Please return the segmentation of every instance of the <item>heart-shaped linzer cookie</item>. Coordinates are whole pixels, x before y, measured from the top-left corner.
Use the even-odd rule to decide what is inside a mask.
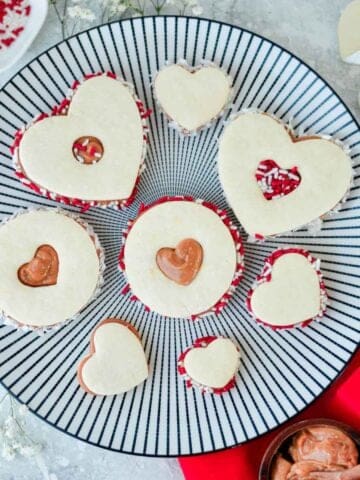
[[[178,372],[186,377],[189,387],[193,385],[213,393],[223,393],[234,386],[234,377],[239,367],[240,354],[238,349],[230,339],[221,337],[210,336],[197,339],[193,346],[182,353],[178,360]]]
[[[260,162],[255,173],[255,177],[259,186],[262,191],[264,196],[267,200],[271,200],[279,198],[289,194],[295,190],[300,185],[301,179],[296,166],[288,170],[280,168],[274,160],[268,159]]]
[[[20,266],[18,270],[18,278],[23,284],[32,287],[38,287],[55,285],[57,282],[59,267],[59,262],[56,250],[50,245],[40,245],[37,249],[32,260],[31,261]]]
[[[321,217],[333,209],[347,196],[352,180],[352,168],[350,159],[343,147],[329,139],[314,136],[294,138],[283,124],[267,114],[251,112],[242,112],[226,126],[219,145],[219,159],[218,163],[220,179],[227,198],[236,215],[248,234],[255,236],[260,235],[264,237],[285,233],[299,228]],[[271,179],[270,185],[286,189],[278,195],[273,196],[266,180],[264,184],[264,191],[258,183],[259,166],[263,165],[262,161],[271,159],[283,174],[282,182],[276,183],[276,178]],[[290,174],[294,174],[294,182],[290,181]],[[291,170],[296,166],[296,171]]]
[[[92,333],[90,343],[90,352],[86,357],[82,359],[78,366],[77,375],[80,386],[89,393],[96,395],[113,395],[123,393],[134,388],[145,380],[148,376],[148,367],[143,348],[137,332],[134,327],[125,321],[113,318],[109,318],[102,321]]]
[[[305,325],[314,318],[321,317],[325,311],[327,299],[325,288],[320,270],[320,261],[314,258],[305,250],[298,248],[277,249],[266,260],[262,271],[248,295],[247,304],[249,310],[256,320],[277,328],[286,328],[298,324]]]
[[[53,115],[29,125],[19,139],[19,144],[14,153],[14,160],[19,178],[32,187],[39,193],[51,194],[52,198],[60,199],[64,197],[78,201],[104,205],[111,204],[123,205],[125,201],[131,197],[145,154],[144,128],[146,123],[139,110],[143,106],[134,94],[132,87],[120,80],[104,74],[92,77],[77,85],[70,101],[65,102],[65,107],[55,110]]]
[[[170,279],[181,285],[188,285],[193,281],[201,267],[203,256],[203,250],[200,243],[193,239],[189,238],[183,240],[177,245],[175,249],[166,247],[167,248],[162,248],[157,252],[156,259],[157,264],[160,270]]]
[[[196,131],[204,127],[219,116],[228,103],[232,92],[230,77],[218,67],[212,64],[192,68],[186,65],[180,64],[165,66],[156,76],[154,82],[154,93],[161,107],[167,116],[186,134]]]

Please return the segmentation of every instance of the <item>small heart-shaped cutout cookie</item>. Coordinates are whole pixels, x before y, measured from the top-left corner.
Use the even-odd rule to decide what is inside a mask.
[[[55,285],[57,282],[59,267],[59,262],[56,250],[50,245],[40,245],[37,249],[33,258],[30,262],[22,265],[18,270],[18,279],[25,285],[33,287],[48,286]]]
[[[119,79],[113,73],[89,75],[83,82],[75,82],[71,95],[52,111],[50,115],[44,113],[16,135],[13,150],[16,174],[23,183],[37,192],[62,202],[84,207],[116,205],[122,207],[129,205],[133,198],[136,183],[139,177],[146,150],[146,117],[149,113],[135,95],[133,87]]]
[[[159,71],[154,80],[154,93],[163,111],[176,126],[185,134],[197,131],[206,126],[220,115],[228,103],[232,92],[230,77],[216,65],[210,64],[192,68],[185,64],[176,64],[165,67]]]
[[[166,247],[159,250],[156,257],[157,264],[160,270],[170,279],[181,285],[189,285],[195,278],[201,266],[203,257],[203,249],[199,242],[190,238],[180,241],[175,249]]]
[[[218,164],[220,180],[227,198],[237,218],[249,235],[256,237],[264,237],[282,234],[302,227],[320,218],[338,206],[347,196],[352,180],[352,169],[350,157],[343,147],[336,142],[325,138],[313,136],[295,138],[284,125],[269,115],[261,113],[243,111],[226,126],[219,144],[219,157]],[[279,183],[277,178],[272,178],[270,187],[262,177],[264,188],[259,188],[258,179],[259,167],[265,159],[276,162],[274,173],[279,175],[279,166],[284,181]],[[271,193],[280,186],[279,195]],[[294,184],[291,178],[294,172]]]
[[[82,359],[78,366],[77,375],[80,386],[87,392],[96,395],[114,395],[126,392],[134,388],[145,380],[148,376],[148,367],[143,348],[138,334],[134,327],[125,321],[113,318],[109,318],[104,320],[96,327],[91,336],[90,345],[90,353]]]
[[[264,268],[247,296],[247,307],[256,320],[275,328],[289,328],[298,324],[305,325],[315,318],[323,316],[326,308],[327,296],[320,269],[320,261],[314,258],[305,250],[298,248],[277,249],[265,261]]]
[[[185,376],[188,387],[195,385],[204,391],[220,394],[232,388],[235,384],[235,375],[239,367],[240,355],[239,350],[231,340],[227,338],[212,336],[197,339],[191,347],[181,354],[178,360],[178,370],[181,375]]]

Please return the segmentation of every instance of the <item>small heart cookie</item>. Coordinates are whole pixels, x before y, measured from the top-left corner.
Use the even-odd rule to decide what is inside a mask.
[[[134,388],[148,378],[148,367],[144,351],[138,334],[134,327],[125,321],[114,318],[109,318],[102,321],[95,329],[92,333],[90,343],[90,353],[82,359],[78,366],[77,373],[77,377],[80,385],[85,391],[94,395],[114,395],[126,392]]]
[[[123,290],[124,295],[131,290],[131,300],[142,301],[147,310],[151,310],[168,317],[195,319],[213,313],[217,314],[225,307],[241,279],[244,266],[244,252],[240,234],[228,217],[226,212],[207,202],[189,197],[164,197],[147,206],[141,205],[136,219],[129,222],[129,227],[123,234],[123,243],[119,256],[119,267],[124,273],[128,283]]]
[[[40,245],[37,249],[31,261],[22,265],[18,270],[18,279],[24,284],[33,287],[56,285],[58,276],[59,264],[58,255],[55,249],[50,245]]]
[[[170,279],[181,285],[188,285],[194,280],[201,266],[203,257],[203,250],[200,243],[193,239],[185,239],[178,243],[175,249],[166,247],[159,250],[156,257],[157,264],[160,270]]]
[[[217,394],[223,393],[235,386],[235,374],[239,368],[240,356],[239,350],[230,339],[221,337],[211,336],[197,339],[193,345],[180,355],[178,362],[178,372],[186,378],[188,388],[194,385],[204,391]]]
[[[38,193],[59,201],[87,208],[91,206],[112,206],[126,207],[133,200],[135,188],[144,159],[146,147],[146,116],[148,115],[139,99],[135,96],[133,87],[109,73],[88,75],[84,81],[75,83],[69,97],[52,110],[51,115],[42,114],[17,134],[12,149],[16,174],[23,183]]]
[[[182,63],[167,66],[158,72],[154,81],[154,94],[163,111],[173,123],[176,126],[185,134],[189,134],[197,131],[207,126],[221,114],[229,102],[232,91],[232,81],[228,75],[221,69],[215,65],[210,63],[194,67],[190,67],[186,64]]]
[[[314,258],[305,250],[298,248],[284,248],[274,251],[265,261],[263,269],[247,296],[247,308],[255,319],[261,323],[271,326],[275,329],[292,327],[299,324],[304,326],[314,319],[322,317],[326,309],[327,296],[320,268],[320,260]]]
[[[218,165],[220,179],[226,196],[238,219],[249,235],[256,237],[264,237],[282,234],[299,228],[321,217],[338,206],[347,195],[352,181],[352,169],[350,157],[340,145],[329,139],[313,136],[295,138],[284,125],[269,115],[255,112],[242,112],[227,125],[220,141]]]

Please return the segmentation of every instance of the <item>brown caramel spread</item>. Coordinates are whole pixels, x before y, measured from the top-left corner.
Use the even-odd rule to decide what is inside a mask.
[[[322,425],[316,425],[299,431],[292,439],[290,447],[281,454],[277,454],[273,461],[270,480],[360,480],[360,467],[358,463],[359,452],[357,447],[353,440],[345,432],[338,428],[332,426]]]
[[[356,445],[347,435],[337,428],[322,426],[315,426],[301,431],[294,437],[292,445],[290,448],[290,453],[295,462],[306,460],[314,460],[328,465],[332,464],[338,465],[342,465],[348,468],[357,465],[358,461],[358,453]]]
[[[156,260],[158,267],[165,276],[179,284],[184,286],[188,285],[193,281],[201,267],[203,258],[203,249],[199,242],[193,239],[189,238],[183,240],[177,245],[175,249],[166,247],[160,249],[157,253]]]
[[[57,281],[59,266],[58,256],[56,250],[50,245],[40,245],[37,249],[32,259],[18,268],[18,278],[24,285],[33,287],[48,286],[55,285]]]
[[[101,160],[104,152],[103,146],[101,142],[98,138],[91,136],[84,136],[79,138],[74,142],[73,147],[73,154],[76,160],[83,164],[90,165],[96,163]]]

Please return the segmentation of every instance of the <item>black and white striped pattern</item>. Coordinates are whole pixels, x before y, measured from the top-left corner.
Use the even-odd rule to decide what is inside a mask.
[[[142,178],[137,202],[127,211],[93,209],[82,216],[95,228],[106,251],[106,284],[98,299],[85,308],[79,320],[43,337],[14,330],[4,326],[0,328],[0,377],[4,386],[42,418],[58,428],[90,443],[117,451],[146,455],[178,455],[212,451],[247,441],[277,426],[301,410],[323,391],[344,367],[359,342],[360,328],[358,317],[360,265],[360,197],[359,193],[360,133],[354,119],[338,97],[314,72],[292,55],[263,38],[241,29],[202,19],[167,17],[148,17],[118,22],[85,32],[48,50],[20,71],[0,92],[1,169],[0,212],[3,218],[21,207],[55,204],[23,188],[14,177],[9,150],[15,130],[42,111],[47,112],[62,99],[72,82],[87,73],[110,70],[135,84],[137,93],[147,106],[156,110],[150,119],[150,142],[147,159],[147,168]],[[194,322],[168,319],[146,312],[141,305],[129,301],[129,295],[120,296],[125,277],[116,269],[121,230],[129,217],[133,217],[140,201],[151,202],[166,194],[186,194],[205,199],[228,209],[218,180],[216,168],[217,140],[224,126],[223,118],[196,137],[183,138],[167,127],[167,123],[154,104],[150,84],[152,75],[167,62],[174,62],[184,57],[191,64],[197,64],[203,59],[214,61],[227,70],[235,82],[235,102],[232,113],[244,107],[255,107],[275,114],[285,121],[291,119],[296,131],[334,135],[351,147],[356,171],[354,184],[348,200],[340,212],[325,221],[321,232],[315,238],[304,231],[258,244],[246,244],[246,274],[235,295],[220,316]],[[247,291],[269,253],[283,244],[304,246],[315,256],[320,257],[331,304],[324,319],[304,329],[275,332],[256,324],[246,312],[244,302]],[[119,316],[131,322],[140,331],[152,372],[147,382],[127,394],[109,398],[93,397],[82,392],[75,379],[76,364],[87,351],[90,332],[101,319],[108,316]],[[241,346],[242,360],[236,388],[222,396],[203,395],[197,390],[186,389],[183,380],[176,374],[176,358],[197,336],[224,335],[236,340]]]

